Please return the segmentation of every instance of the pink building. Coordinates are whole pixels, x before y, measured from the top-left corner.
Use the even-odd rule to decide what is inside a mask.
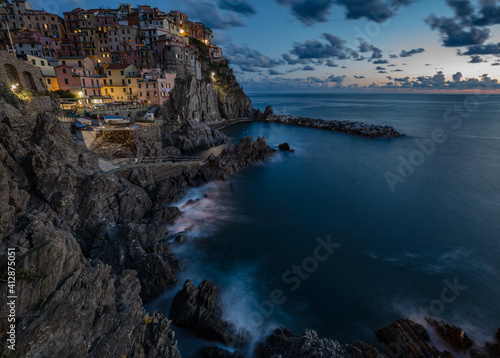
[[[222,49],[219,47],[211,45],[209,49],[209,56],[211,60],[222,60],[223,58],[223,56]]]
[[[66,65],[62,65],[54,67],[60,90],[67,90],[75,94],[79,98],[80,98],[87,104],[94,104],[103,103],[103,100],[109,99],[109,98],[102,96],[99,80],[99,76],[94,71],[83,68],[77,68]]]
[[[175,73],[169,73],[157,68],[152,69],[147,69],[142,71],[142,78],[138,82],[138,100],[144,102],[155,105],[165,105],[168,100],[169,100],[171,91],[174,87],[176,75]]]

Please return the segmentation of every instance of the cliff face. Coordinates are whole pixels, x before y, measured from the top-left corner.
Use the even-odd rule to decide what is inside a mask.
[[[208,48],[203,44],[195,41],[201,61],[201,80],[188,74],[177,77],[174,88],[171,93],[171,99],[168,111],[170,116],[178,120],[184,121],[188,119],[193,119],[207,123],[220,121],[224,119],[230,120],[242,118],[248,118],[253,116],[254,111],[252,107],[251,101],[237,81],[232,70],[225,61],[210,61],[208,58]]]

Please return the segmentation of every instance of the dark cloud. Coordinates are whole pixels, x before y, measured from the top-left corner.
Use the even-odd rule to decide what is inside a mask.
[[[399,56],[402,57],[408,57],[425,52],[425,49],[423,48],[418,48],[416,49],[412,49],[408,51],[404,50],[402,50]]]
[[[338,76],[332,75],[328,77],[327,81],[330,82],[336,83],[340,83],[340,84],[344,82],[344,80],[346,77],[345,75],[341,76]]]
[[[471,56],[471,60],[467,62],[469,63],[473,63],[473,64],[485,62],[480,56],[476,55],[475,56]]]
[[[398,58],[398,55],[394,54],[390,54],[389,57],[392,59]]]
[[[392,72],[405,72],[403,70],[399,69],[395,69],[395,70],[390,71]]]
[[[255,8],[249,3],[245,0],[218,0],[219,8],[220,8],[224,10],[227,10],[235,12],[241,14],[245,16],[248,16],[256,14]]]
[[[447,47],[456,47],[483,44],[488,38],[490,34],[490,29],[477,27],[466,23],[458,22],[454,19],[444,18],[439,18],[433,15],[431,15],[426,21],[433,30],[438,30],[441,34],[443,45]]]
[[[500,2],[495,0],[479,0],[476,7],[471,0],[446,0],[447,4],[454,10],[454,17],[449,18],[443,17],[440,18],[432,15],[426,20],[433,30],[438,30],[441,34],[444,46],[454,47],[457,46],[471,46],[483,44],[489,38],[490,30],[486,27],[494,25],[500,24]]]
[[[381,66],[377,66],[376,69],[378,71],[382,71],[386,70],[386,68]]]
[[[331,67],[338,67],[338,65],[332,61],[333,60],[328,59],[325,64],[326,66]]]
[[[325,32],[322,36],[326,42],[317,40],[317,39],[307,41],[303,43],[294,43],[292,49],[289,53],[283,55],[284,60],[289,64],[309,64],[316,60],[329,60],[336,59],[340,60],[357,58],[360,55],[346,46],[346,41],[334,35]]]
[[[354,78],[359,79],[363,79],[366,77],[364,76],[356,76],[355,74]]]
[[[500,62],[494,62],[496,63],[492,63],[491,66],[500,66]]]
[[[374,64],[389,64],[389,61],[385,59],[383,59],[379,60],[373,61]]]
[[[494,44],[496,43],[488,43],[490,44],[472,46],[468,47],[466,52],[461,53],[460,51],[459,54],[462,55],[500,55],[500,43]]]
[[[315,69],[316,68],[310,65],[307,65],[303,67],[302,70],[305,71],[314,71]]]
[[[269,71],[269,75],[283,75],[283,73],[279,71],[274,69],[270,69]]]
[[[263,54],[256,50],[251,49],[246,45],[241,47],[233,43],[232,43],[224,47],[225,52],[229,60],[234,64],[238,65],[243,71],[248,72],[259,72],[263,68],[272,68],[281,65],[285,64],[285,61],[278,59],[273,59],[268,56]]]
[[[243,20],[237,16],[237,12],[222,10],[213,2],[208,2],[197,0],[183,0],[181,4],[183,8],[189,9],[189,14],[191,18],[204,22],[208,26],[213,29],[227,29],[244,26]]]
[[[407,5],[418,0],[275,0],[281,5],[290,8],[293,15],[307,26],[322,22],[327,22],[331,7],[334,5],[340,5],[346,9],[346,19],[356,19],[365,18],[369,20],[381,23],[394,16],[402,5]]]
[[[359,52],[362,53],[372,52],[372,57],[368,60],[378,60],[382,59],[383,55],[383,51],[379,48],[375,46],[370,44],[362,39],[358,39],[360,42],[358,49]]]

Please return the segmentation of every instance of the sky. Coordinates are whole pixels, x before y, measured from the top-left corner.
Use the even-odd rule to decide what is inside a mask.
[[[471,91],[477,89],[500,92],[500,0],[211,0],[153,0],[146,2],[164,11],[177,10],[186,12],[192,20],[200,20],[214,29],[214,44],[222,47],[239,81],[246,90],[268,92],[398,91]],[[96,0],[32,0],[32,6],[61,13],[77,7],[96,8],[104,5]],[[118,2],[110,1],[105,6],[116,7]]]

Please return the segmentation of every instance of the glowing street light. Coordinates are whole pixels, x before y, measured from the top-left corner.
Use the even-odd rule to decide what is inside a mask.
[[[14,93],[16,89],[17,89],[18,85],[19,84],[13,84],[12,86],[11,84],[11,89]]]

